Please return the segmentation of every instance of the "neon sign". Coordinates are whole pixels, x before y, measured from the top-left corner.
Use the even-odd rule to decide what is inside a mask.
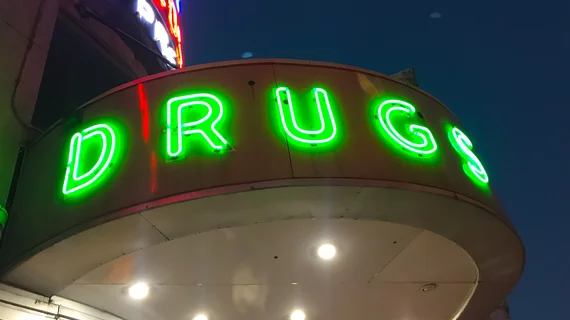
[[[166,102],[163,110],[167,117],[158,125],[166,127],[166,156],[171,159],[179,159],[195,150],[198,145],[207,146],[210,152],[218,152],[229,147],[227,137],[223,134],[226,123],[225,115],[226,107],[218,95],[202,92],[171,96]],[[106,122],[93,125],[74,134],[70,140],[62,192],[66,196],[72,195],[93,185],[107,175],[112,163],[118,163],[117,149],[125,149],[124,143],[114,128]],[[330,142],[337,137],[338,114],[334,113],[331,107],[331,96],[323,88],[315,88],[310,91],[312,98],[310,103],[303,104],[295,99],[296,95],[287,87],[280,87],[271,91],[272,98],[278,101],[272,106],[280,116],[275,120],[284,131],[283,135],[288,139],[312,146]],[[375,111],[375,124],[379,124],[383,138],[408,153],[419,156],[422,161],[428,161],[430,156],[440,152],[434,134],[426,125],[420,125],[422,118],[411,103],[400,100],[388,99],[372,107]],[[473,151],[473,145],[469,138],[457,127],[446,128],[450,143],[461,158],[464,172],[478,185],[486,186],[490,180],[481,162]],[[302,111],[311,111],[313,116],[301,118]],[[139,95],[144,98],[143,89],[139,84]],[[145,143],[149,138],[144,135]]]
[[[114,157],[116,149],[116,135],[114,130],[108,125],[103,123],[94,125],[74,134],[71,139],[69,150],[66,170],[62,190],[63,194],[67,195],[78,191],[91,185],[99,179],[109,167]],[[89,159],[87,154],[93,152],[84,152],[85,149],[84,144],[89,144],[90,142],[95,144],[96,148],[94,153],[100,152],[94,164],[84,165]]]
[[[164,58],[174,65],[182,67],[184,62],[183,58],[182,43],[182,37],[179,22],[178,5],[172,0],[154,0],[156,6],[147,0],[136,0],[136,13],[143,24],[146,25]],[[163,23],[165,18],[168,23]]]
[[[196,93],[198,94],[185,95],[172,98],[167,102],[167,154],[171,157],[178,157],[184,150],[183,137],[195,134],[200,134],[214,150],[221,150],[228,144],[227,140],[218,132],[217,126],[224,114],[224,110],[222,102],[215,95],[204,93]],[[207,109],[207,113],[200,118],[189,121],[184,121],[184,114],[196,106],[200,106]]]
[[[464,170],[467,175],[485,184],[489,182],[489,178],[482,164],[476,155],[472,152],[473,146],[471,141],[459,128],[453,127],[449,133],[449,138],[456,151],[457,151],[464,160]]]
[[[327,92],[321,88],[314,88],[312,91],[314,95],[314,102],[315,106],[310,106],[316,108],[318,116],[318,125],[314,126],[314,119],[308,120],[310,127],[317,127],[320,129],[314,130],[306,130],[301,128],[297,122],[298,117],[296,109],[300,109],[299,105],[299,101],[293,101],[290,90],[286,87],[280,87],[275,90],[275,94],[282,126],[288,136],[296,141],[313,145],[325,143],[329,142],[335,138],[337,133],[337,128],[335,119],[331,107]]]
[[[382,127],[392,140],[406,150],[419,155],[429,155],[437,152],[437,145],[431,131],[427,127],[415,124],[410,124],[407,122],[416,121],[417,114],[414,106],[406,102],[399,100],[386,100],[379,105],[377,115]],[[404,137],[396,127],[397,122],[400,122],[400,126],[408,126],[403,130],[408,137]]]
[[[168,29],[170,34],[173,38],[175,43],[175,48],[177,59],[178,66],[182,67],[184,62],[183,58],[181,29],[179,24],[179,20],[180,4],[179,0],[175,4],[175,0],[154,0],[154,3],[162,9],[164,15],[167,19],[168,23]]]

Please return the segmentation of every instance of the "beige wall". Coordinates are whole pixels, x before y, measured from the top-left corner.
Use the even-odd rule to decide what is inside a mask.
[[[137,78],[147,75],[144,68],[117,34],[108,28],[93,20],[81,20],[74,8],[72,0],[1,0],[0,5],[0,143],[0,205],[5,206],[18,153],[19,148],[22,142],[35,136],[35,130],[29,126],[31,120],[39,90],[56,19],[61,10],[66,13],[67,19],[71,18],[83,31],[98,39],[103,45],[113,61],[126,72]],[[113,4],[106,1],[93,8],[101,13]],[[17,110],[19,121],[13,109]]]
[[[26,123],[30,122],[40,85],[58,9],[58,0],[2,0],[0,4],[0,39],[1,43],[0,58],[0,189],[0,205],[4,205],[7,197],[20,144],[27,136],[28,129],[19,124],[12,108],[16,109],[22,121]]]

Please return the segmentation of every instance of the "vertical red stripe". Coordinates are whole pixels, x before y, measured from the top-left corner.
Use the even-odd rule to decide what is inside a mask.
[[[156,191],[157,185],[156,164],[156,158],[154,150],[151,154],[151,178],[150,176],[151,182],[151,192],[153,193]]]
[[[144,142],[148,145],[149,137],[150,126],[149,121],[149,116],[148,101],[145,92],[143,84],[139,82],[138,86],[139,104],[139,108],[141,113],[142,129],[142,134]],[[156,157],[154,151],[152,151],[151,156],[150,181],[150,188],[152,193],[154,193],[157,187],[156,168]]]
[[[142,124],[142,132],[143,140],[147,143],[148,143],[149,135],[149,124],[148,103],[144,89],[143,84],[139,82],[138,86],[139,102],[139,106],[141,114]]]

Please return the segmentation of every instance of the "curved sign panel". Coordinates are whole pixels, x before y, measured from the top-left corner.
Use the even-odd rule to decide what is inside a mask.
[[[246,185],[272,181],[274,186],[289,186],[297,182],[326,184],[326,178],[345,179],[355,185],[374,180],[424,186],[453,192],[474,201],[496,213],[502,214],[488,183],[492,182],[477,152],[477,148],[452,114],[435,99],[417,89],[405,85],[384,76],[342,66],[282,61],[254,61],[246,63],[217,64],[163,74],[121,87],[96,99],[78,111],[74,121],[65,121],[41,138],[27,153],[2,250],[4,270],[60,239],[86,228],[94,221],[102,221],[127,208],[174,196],[223,186]]]

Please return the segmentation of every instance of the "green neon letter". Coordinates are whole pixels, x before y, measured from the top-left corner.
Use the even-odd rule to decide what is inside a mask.
[[[416,113],[414,106],[406,102],[399,100],[387,100],[381,103],[377,111],[377,115],[383,129],[389,136],[393,140],[399,145],[407,150],[420,155],[430,155],[436,152],[437,145],[432,133],[427,127],[414,124],[408,126],[405,134],[408,138],[398,132],[394,126],[394,124],[411,121],[411,119]]]
[[[177,157],[182,153],[183,149],[182,139],[184,135],[200,134],[214,150],[222,150],[228,143],[224,137],[217,131],[216,126],[223,117],[223,106],[220,100],[214,95],[203,93],[198,94],[186,95],[173,98],[168,101],[167,106],[167,152],[170,157]],[[207,113],[203,118],[188,122],[183,121],[183,111],[187,108],[192,108],[195,106],[201,106],[207,108]]]
[[[70,143],[68,160],[62,192],[67,195],[87,187],[97,181],[109,167],[115,154],[116,144],[116,138],[114,130],[108,124],[97,124],[83,130],[73,135]],[[88,141],[95,142],[100,142],[99,155],[96,162],[88,169],[83,167],[86,160],[86,154],[82,154],[82,145]],[[96,140],[91,138],[97,138]]]
[[[472,151],[473,145],[469,138],[459,129],[454,127],[450,130],[449,137],[451,142],[464,161],[464,170],[469,176],[473,176],[480,181],[484,183],[488,183],[489,179],[485,169],[482,164],[478,158]]]
[[[299,108],[299,104],[294,104],[291,98],[291,94],[289,89],[285,87],[280,87],[275,90],[276,98],[280,113],[281,123],[287,135],[297,141],[310,144],[320,144],[329,142],[333,140],[337,133],[337,129],[333,113],[332,112],[327,92],[321,88],[314,88],[313,92],[319,119],[320,126],[318,130],[307,130],[303,129],[298,125],[294,108]]]

